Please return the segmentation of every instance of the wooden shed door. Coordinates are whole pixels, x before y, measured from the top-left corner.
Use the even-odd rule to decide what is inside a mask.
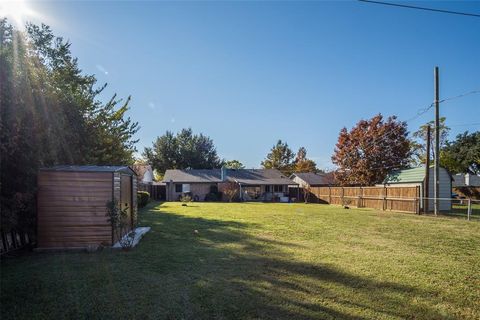
[[[128,175],[121,175],[121,208],[122,210],[127,209],[128,214],[127,221],[130,230],[132,227],[132,177]]]

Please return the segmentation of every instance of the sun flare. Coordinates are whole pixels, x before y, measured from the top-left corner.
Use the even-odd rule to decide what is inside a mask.
[[[17,0],[13,1],[9,0],[0,0],[0,18],[6,17],[10,22],[15,24],[19,27],[23,27],[30,17],[31,18],[35,16],[35,12],[31,9],[26,1],[22,0]]]

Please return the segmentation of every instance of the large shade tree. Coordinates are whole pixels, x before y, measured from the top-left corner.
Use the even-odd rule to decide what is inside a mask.
[[[163,173],[168,169],[184,169],[188,168],[199,169],[206,169],[217,168],[221,166],[222,162],[217,153],[213,140],[207,136],[201,134],[194,134],[191,128],[181,130],[176,134],[168,131],[163,135],[158,137],[151,147],[145,148],[143,156],[158,172]]]
[[[461,173],[480,174],[480,131],[469,133],[468,131],[458,135],[454,141],[448,141],[445,147],[441,150],[440,157],[440,164],[452,173]]]
[[[138,129],[137,124],[126,117],[129,99],[124,102],[114,97],[106,103],[99,100],[98,96],[106,86],[97,86],[95,76],[83,74],[70,50],[70,43],[54,35],[48,26],[27,25],[25,32],[18,31],[3,18],[0,22],[0,123],[1,227],[4,232],[15,227],[26,230],[33,228],[35,220],[35,196],[36,175],[39,167],[61,164],[129,164],[133,162],[136,141],[132,138]]]
[[[295,154],[290,148],[287,143],[282,142],[282,140],[278,140],[276,144],[272,147],[270,151],[267,155],[265,160],[261,162],[262,167],[268,169],[277,169],[286,175],[290,175],[294,170],[294,161]]]
[[[345,127],[341,131],[332,158],[332,162],[338,167],[335,173],[335,178],[338,183],[344,185],[371,185],[382,182],[390,170],[402,168],[409,164],[411,152],[406,123],[398,121],[394,115],[385,120],[380,113],[369,120],[362,120],[354,127],[349,131]]]

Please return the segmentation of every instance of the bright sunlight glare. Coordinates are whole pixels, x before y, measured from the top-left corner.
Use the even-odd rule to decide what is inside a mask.
[[[15,24],[18,28],[23,28],[28,19],[36,16],[36,13],[28,5],[27,1],[21,0],[17,0],[13,1],[9,0],[0,0],[0,17],[6,17],[10,23]]]

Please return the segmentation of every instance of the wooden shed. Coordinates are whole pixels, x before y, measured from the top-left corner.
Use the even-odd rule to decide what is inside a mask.
[[[137,202],[136,194],[137,184],[137,178],[135,173],[129,166],[56,166],[54,167],[40,169],[38,176],[37,214],[37,239],[39,248],[84,248],[101,245],[111,246],[133,227],[136,218]],[[117,200],[122,209],[128,209],[127,230],[114,230],[107,216],[107,202],[114,200]]]
[[[435,197],[434,190],[434,168],[432,165],[429,169],[428,198],[431,198],[426,202],[423,196],[427,194],[425,191],[425,177],[426,179],[425,170],[425,166],[421,166],[414,168],[399,170],[391,172],[384,181],[384,186],[395,186],[399,187],[416,186],[420,186],[420,206],[421,210],[424,210],[424,206],[428,205],[428,209],[425,211],[434,211],[434,202],[433,198]],[[452,177],[448,171],[444,168],[440,167],[439,174],[439,195],[441,199],[439,200],[439,210],[442,211],[449,212],[452,207],[451,199],[452,191]]]

